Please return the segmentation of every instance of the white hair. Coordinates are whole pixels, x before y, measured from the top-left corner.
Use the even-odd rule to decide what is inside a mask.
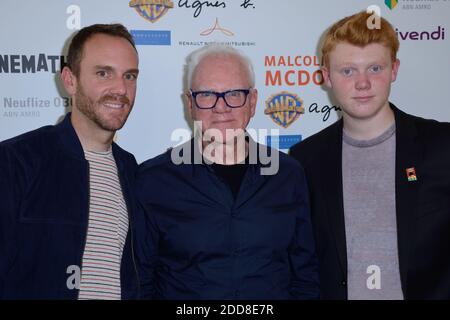
[[[251,60],[244,54],[240,51],[230,46],[222,44],[213,43],[205,46],[191,53],[187,58],[186,70],[187,74],[187,89],[191,89],[192,79],[193,75],[196,68],[201,61],[207,57],[214,56],[232,56],[238,58],[246,67],[249,81],[251,87],[255,87],[255,75],[253,66]]]

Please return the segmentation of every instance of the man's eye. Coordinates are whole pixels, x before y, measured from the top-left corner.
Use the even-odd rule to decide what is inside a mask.
[[[213,94],[209,92],[202,92],[198,94],[200,95],[199,96],[203,98],[211,97]]]
[[[382,67],[378,65],[373,65],[375,66],[372,66],[369,70],[374,73],[378,73],[378,72],[382,71]]]
[[[351,76],[353,72],[353,70],[349,68],[345,68],[341,70],[341,73],[345,76]]]
[[[100,77],[103,78],[107,77],[107,75],[108,75],[106,71],[102,70],[99,71],[98,70],[96,74]]]
[[[128,80],[132,80],[132,81],[137,79],[137,75],[132,73],[127,73],[129,74],[125,74],[125,79]]]
[[[231,97],[238,97],[243,93],[239,91],[232,91],[227,94]]]

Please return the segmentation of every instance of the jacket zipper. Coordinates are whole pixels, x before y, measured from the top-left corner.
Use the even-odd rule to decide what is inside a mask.
[[[140,286],[139,275],[136,262],[135,259],[134,242],[133,227],[131,222],[130,222],[129,222],[131,233],[131,240],[130,238],[132,255],[133,264],[135,272],[137,284],[137,299],[141,300],[140,299]],[[130,220],[131,221],[131,217]],[[130,218],[130,215],[129,216]]]
[[[128,216],[129,222],[130,236],[130,240],[132,259],[137,282],[137,296],[139,299],[140,293],[140,286],[139,275],[136,262],[135,260],[134,243],[133,227],[131,213],[130,208],[127,197],[125,196],[124,191],[125,190],[123,180],[119,171],[118,169],[118,174],[120,182],[122,188],[122,192],[125,202],[127,209]],[[123,252],[122,254],[122,260],[123,258]],[[126,243],[123,247],[125,248]]]

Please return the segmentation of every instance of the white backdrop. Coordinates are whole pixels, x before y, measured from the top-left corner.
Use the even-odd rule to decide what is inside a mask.
[[[399,55],[401,62],[399,77],[393,86],[391,101],[406,112],[443,121],[450,121],[450,52],[449,33],[450,0],[400,0],[394,8],[391,4],[397,1],[372,0],[318,0],[314,1],[292,0],[267,1],[263,0],[194,1],[190,0],[146,1],[140,2],[174,4],[153,23],[139,14],[129,0],[49,0],[1,1],[0,5],[0,141],[47,124],[55,124],[69,109],[64,106],[67,100],[59,82],[60,61],[66,53],[67,41],[76,29],[90,24],[119,22],[140,35],[139,39],[150,43],[138,45],[141,69],[135,106],[125,127],[118,133],[117,142],[136,156],[138,163],[156,155],[177,143],[171,140],[171,133],[178,128],[189,128],[182,98],[184,57],[206,42],[228,42],[245,52],[254,62],[259,98],[257,112],[249,127],[256,129],[279,129],[283,139],[292,142],[307,137],[335,121],[339,115],[332,110],[327,120],[326,108],[334,103],[320,84],[316,84],[320,79],[317,48],[320,37],[331,24],[343,17],[376,5],[380,8],[382,16],[388,19],[398,30],[401,43]],[[277,124],[264,111],[267,100],[282,101],[278,95],[284,91],[290,96],[297,96],[305,111],[286,128]],[[265,142],[265,136],[259,136],[260,141]]]

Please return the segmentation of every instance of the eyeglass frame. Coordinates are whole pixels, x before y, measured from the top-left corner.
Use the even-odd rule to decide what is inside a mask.
[[[194,91],[190,88],[190,93],[194,101],[197,108],[203,110],[207,110],[215,108],[219,99],[222,98],[225,103],[226,106],[230,108],[235,109],[243,107],[247,102],[248,95],[249,95],[252,89],[251,87],[248,89],[235,89],[222,92],[218,92],[206,90],[198,91]],[[216,96],[216,100],[214,104],[211,107],[207,108],[203,108],[198,105],[196,98],[199,93],[210,93],[215,95]],[[226,93],[237,91],[245,93],[245,99],[243,104],[239,106],[230,106],[227,101],[225,97]]]

